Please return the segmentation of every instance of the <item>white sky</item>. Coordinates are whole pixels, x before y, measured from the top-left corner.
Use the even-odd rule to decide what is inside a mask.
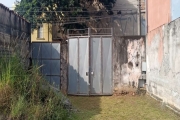
[[[13,7],[13,5],[16,0],[0,0],[0,3],[4,4],[6,7]]]

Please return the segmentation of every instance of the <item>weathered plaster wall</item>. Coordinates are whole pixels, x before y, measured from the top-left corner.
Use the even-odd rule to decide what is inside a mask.
[[[158,27],[171,21],[171,0],[147,0],[148,20],[148,31],[152,31],[152,30],[157,28]]]
[[[171,0],[171,16],[172,20],[174,20],[178,18],[179,16],[180,18],[180,11],[179,13],[180,9],[180,6],[179,8],[180,4],[180,0]]]
[[[180,19],[176,19],[178,20],[173,21],[170,23],[162,26],[148,33],[147,48],[146,46],[147,54],[147,88],[148,92],[162,99],[164,102],[176,107],[176,108],[180,109],[180,63],[180,31]]]
[[[114,68],[113,73],[114,71],[114,89],[120,89],[125,86],[133,86],[138,87],[138,81],[141,77],[141,62],[144,61],[145,61],[145,37],[137,36],[138,37],[133,36],[135,37],[115,37],[114,40],[113,58]]]

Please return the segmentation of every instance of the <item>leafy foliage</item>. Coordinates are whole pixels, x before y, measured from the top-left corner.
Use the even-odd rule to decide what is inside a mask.
[[[66,34],[67,29],[82,29],[87,28],[88,24],[88,22],[87,22],[93,15],[100,16],[103,14],[99,15],[99,11],[96,11],[96,9],[93,9],[94,13],[91,11],[89,11],[89,7],[93,7],[93,4],[94,0],[22,0],[20,1],[16,1],[16,6],[15,11],[22,16],[28,20],[31,24],[31,26],[32,30],[37,28],[38,24],[45,23],[58,23],[56,24],[58,27],[60,32],[64,34]],[[97,2],[97,6],[101,5],[100,4],[104,5],[106,10],[109,15],[112,15],[112,11],[108,11],[112,8],[112,4],[114,4],[116,0],[99,0],[99,2]]]
[[[74,27],[84,27],[85,25],[80,23],[78,24],[72,23],[69,27],[69,25],[64,25],[64,23],[74,21],[72,22],[77,21],[77,19],[76,17],[82,16],[87,9],[86,9],[82,7],[81,6],[78,0],[23,0],[19,1],[16,1],[16,6],[15,11],[22,16],[28,20],[32,25],[32,29],[36,28],[38,24],[45,23],[59,23],[60,27],[64,27],[67,28],[71,27],[71,25]]]

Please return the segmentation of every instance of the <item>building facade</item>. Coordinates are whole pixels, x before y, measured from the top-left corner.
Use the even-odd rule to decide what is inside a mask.
[[[31,42],[52,42],[52,25],[48,23],[44,23],[40,25],[39,25],[37,29],[34,29],[31,33]]]

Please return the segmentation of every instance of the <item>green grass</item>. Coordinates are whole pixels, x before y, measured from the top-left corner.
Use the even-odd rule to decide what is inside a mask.
[[[63,102],[64,96],[59,92],[55,92],[49,85],[41,74],[40,75],[39,69],[37,66],[33,66],[31,70],[27,71],[24,67],[24,65],[21,61],[21,60],[17,54],[12,54],[10,57],[4,56],[0,58],[0,119],[4,120],[8,119],[17,120],[64,120],[68,119],[70,114],[68,110],[64,108]]]
[[[180,120],[180,117],[157,101],[148,96],[134,96],[129,95],[125,96],[116,96],[96,97],[87,97],[69,96],[69,98],[74,106],[78,110],[74,115],[74,119],[79,120]]]

